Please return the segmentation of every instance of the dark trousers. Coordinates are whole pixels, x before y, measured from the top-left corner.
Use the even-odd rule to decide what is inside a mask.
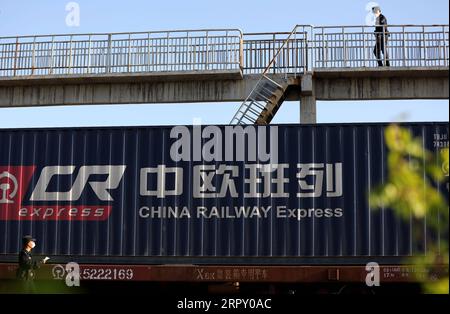
[[[36,293],[36,288],[35,284],[33,280],[18,280],[19,285],[19,289],[20,293],[24,293],[29,294]]]
[[[377,60],[379,66],[383,66],[383,59],[387,60],[386,61],[386,66],[390,66],[389,56],[387,46],[388,41],[388,37],[386,36],[380,35],[376,35],[376,43],[373,52]],[[380,54],[383,53],[384,59]]]

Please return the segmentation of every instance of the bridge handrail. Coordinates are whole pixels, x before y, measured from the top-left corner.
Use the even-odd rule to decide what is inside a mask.
[[[100,36],[115,35],[146,34],[169,33],[184,33],[189,32],[187,33],[204,32],[213,32],[234,31],[238,32],[241,38],[243,36],[243,32],[238,28],[229,28],[231,29],[223,28],[214,29],[210,28],[206,28],[204,29],[192,29],[170,30],[143,31],[135,32],[113,32],[101,33],[103,32],[97,33],[98,32],[90,33],[70,33],[62,34],[64,33],[56,34],[49,34],[29,35],[7,36],[0,36],[0,40],[5,39],[28,38],[51,37],[59,37],[82,36]]]
[[[8,36],[0,37],[0,76],[103,73],[119,72],[175,71],[228,69],[241,70],[245,73],[260,73],[265,70],[269,61],[273,73],[295,73],[316,68],[339,67],[376,67],[376,59],[373,54],[374,42],[373,29],[376,25],[330,25],[318,26],[298,24],[294,29],[294,33],[279,32],[244,33],[238,28],[165,30],[134,32],[62,34]],[[391,37],[387,46],[390,54],[389,59],[394,66],[449,66],[449,24],[388,24]],[[282,54],[275,56],[276,61],[272,60],[277,51]],[[281,45],[289,49],[279,50]]]
[[[402,24],[389,24],[383,27],[383,33],[390,35],[377,38],[374,35],[375,25],[321,26],[314,27],[310,40],[312,68],[334,68],[357,67],[374,67],[379,64],[404,67],[413,66],[417,67],[430,66],[448,66],[449,30],[449,24],[430,24],[426,25]],[[376,52],[379,59],[375,56]],[[386,46],[386,55],[384,52]]]
[[[449,27],[449,24],[388,24],[385,26],[392,27],[444,27]],[[311,26],[314,28],[359,28],[363,27],[368,28],[372,28],[376,26],[377,25],[321,25],[319,26]]]
[[[204,29],[194,29],[160,30],[149,31],[127,32],[105,32],[83,33],[70,33],[48,34],[26,35],[22,35],[0,36],[0,40],[3,39],[19,38],[48,37],[73,36],[105,35],[118,35],[158,33],[194,32],[217,31],[238,31],[242,38],[247,35],[263,35],[282,34],[289,35],[290,32],[244,32],[238,28],[206,28]],[[371,28],[375,25],[323,25],[317,26],[310,24],[298,24],[294,27],[303,26],[308,26],[314,28],[312,29],[319,28],[362,28],[360,27]],[[449,24],[388,24],[387,27],[449,27]]]
[[[0,76],[44,75],[61,74],[93,74],[117,72],[182,71],[214,70],[221,69],[240,69],[242,64],[242,30],[234,28],[210,29],[199,29],[138,32],[102,33],[68,34],[34,35],[0,37]]]

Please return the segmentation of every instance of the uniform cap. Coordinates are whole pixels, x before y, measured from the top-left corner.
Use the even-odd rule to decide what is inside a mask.
[[[24,246],[26,245],[31,241],[36,242],[36,239],[34,238],[30,235],[27,235],[22,238],[22,242]]]

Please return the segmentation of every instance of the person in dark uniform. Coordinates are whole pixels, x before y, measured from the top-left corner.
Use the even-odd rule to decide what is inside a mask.
[[[385,16],[381,12],[381,8],[377,6],[372,8],[372,11],[376,17],[376,24],[374,34],[375,32],[376,42],[373,52],[376,58],[377,58],[378,66],[383,66],[383,59],[380,53],[383,53],[385,61],[386,61],[385,66],[390,66],[390,64],[387,46],[388,42],[388,38],[390,35],[388,31],[387,24],[387,20]]]
[[[24,292],[35,292],[34,282],[35,275],[34,271],[38,268],[43,264],[46,263],[49,258],[47,257],[41,260],[37,260],[33,259],[31,251],[36,245],[36,240],[31,236],[27,235],[22,238],[23,249],[20,251],[18,260],[19,264],[19,267],[16,274],[18,279],[23,283]]]

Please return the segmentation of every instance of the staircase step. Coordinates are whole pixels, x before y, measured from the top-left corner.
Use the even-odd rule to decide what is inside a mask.
[[[279,85],[278,83],[274,84],[272,80],[265,82],[266,77],[265,77],[259,81],[261,85],[255,87],[252,93],[247,100],[243,103],[233,119],[232,118],[232,123],[243,124],[253,123],[260,124],[268,124],[272,119],[274,115],[277,111],[282,101],[287,85]]]
[[[287,86],[291,85],[296,83],[291,78],[287,78],[286,82],[280,83],[268,77],[266,74],[275,60],[275,55],[262,74],[260,78],[248,97],[241,105],[238,111],[232,119],[231,124],[235,123],[241,125],[247,124],[247,121],[261,125],[269,124],[275,114],[283,102]],[[286,40],[287,43],[296,29],[295,27]],[[284,44],[283,44],[276,53],[277,56],[282,51]]]

